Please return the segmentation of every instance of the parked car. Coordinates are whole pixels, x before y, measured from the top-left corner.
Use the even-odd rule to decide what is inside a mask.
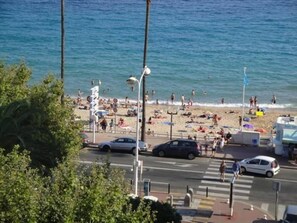
[[[280,167],[276,159],[272,157],[266,156],[256,156],[256,157],[244,159],[245,160],[240,161],[241,173],[249,172],[254,173],[263,174],[270,178],[277,174],[280,170]]]
[[[89,144],[89,137],[85,134],[87,133],[81,132],[79,134],[82,139],[82,148],[84,148],[88,146]]]
[[[285,210],[284,213],[283,218],[281,222],[284,223],[297,223],[297,205],[287,205]]]
[[[187,139],[175,139],[177,140],[172,140],[162,144],[155,146],[152,151],[153,155],[161,157],[179,157],[186,158],[191,160],[194,159],[200,155],[199,148],[199,147],[196,141]]]
[[[99,149],[106,151],[123,151],[130,152],[133,154],[137,153],[136,152],[136,139],[128,137],[122,137],[114,140],[110,141],[101,142],[98,146]],[[148,150],[148,144],[140,140],[139,141],[139,152],[144,152]]]

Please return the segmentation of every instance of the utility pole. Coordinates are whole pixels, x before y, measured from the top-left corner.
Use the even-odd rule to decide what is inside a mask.
[[[143,62],[143,70],[146,66],[147,51],[148,41],[148,31],[149,23],[150,5],[151,1],[150,0],[146,0],[146,14],[145,33],[144,47]],[[146,104],[145,106],[146,101],[145,94],[146,96],[145,79],[146,79],[144,75],[142,82],[143,88],[142,100],[143,104],[142,110],[142,123],[141,140],[144,141],[145,141],[146,123],[146,119],[145,115],[146,111]]]

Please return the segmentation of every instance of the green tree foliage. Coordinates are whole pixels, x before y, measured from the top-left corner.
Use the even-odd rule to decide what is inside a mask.
[[[137,209],[141,203],[142,202],[144,202],[145,205],[149,205],[151,212],[156,218],[155,217],[154,223],[163,223],[165,222],[180,223],[182,219],[182,217],[169,203],[165,203],[158,201],[152,201],[148,199],[142,200],[142,199],[138,197],[136,198],[132,198],[131,197],[130,202],[132,205],[132,209]]]
[[[10,152],[14,145],[20,145],[21,148],[30,151],[33,166],[41,168],[43,166],[47,168],[55,167],[57,163],[68,157],[75,155],[79,150],[81,146],[81,139],[78,134],[82,125],[74,121],[74,114],[70,100],[61,105],[60,100],[63,90],[63,83],[52,75],[46,76],[42,82],[35,85],[29,86],[28,82],[32,72],[22,63],[17,65],[7,66],[0,62],[0,146],[4,148],[6,152]]]
[[[4,62],[0,61],[0,106],[6,105],[14,101],[26,98],[29,92],[29,89],[27,85],[32,73],[30,69],[26,66],[24,62],[19,63],[21,64],[10,65],[10,66],[5,64]]]
[[[40,216],[39,209],[40,199],[43,193],[43,182],[42,178],[38,175],[37,171],[29,168],[30,159],[27,153],[20,154],[17,147],[5,156],[3,148],[0,151],[0,222],[29,222],[38,222],[39,214]]]
[[[0,222],[33,222],[43,223],[78,222],[82,223],[86,222],[103,223],[140,223],[138,222],[150,223],[154,223],[154,216],[151,212],[149,206],[142,202],[139,203],[138,208],[133,209],[129,203],[128,192],[128,188],[124,178],[123,172],[118,169],[112,169],[107,165],[101,166],[95,165],[79,170],[79,175],[77,165],[73,162],[68,161],[60,164],[55,168],[52,169],[51,177],[41,177],[38,172],[29,167],[30,159],[28,152],[19,152],[19,148],[15,148],[9,154],[5,155],[4,150],[0,150]]]

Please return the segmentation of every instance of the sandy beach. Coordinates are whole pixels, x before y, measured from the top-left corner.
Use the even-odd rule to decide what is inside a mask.
[[[172,131],[173,137],[184,137],[197,135],[201,136],[206,135],[215,136],[222,128],[225,133],[229,132],[234,133],[240,130],[239,116],[242,116],[243,112],[243,108],[217,107],[210,107],[190,106],[182,110],[180,106],[147,104],[146,107],[146,118],[147,122],[146,127],[147,134],[164,135],[168,135],[170,131],[171,115],[167,113],[173,113],[177,112],[177,114],[172,116],[172,121],[174,124],[172,127]],[[257,130],[262,131],[261,135],[266,137],[270,135],[277,117],[286,115],[297,116],[297,109],[290,109],[270,108],[266,110],[262,117],[255,114],[249,114],[249,108],[244,108],[244,120],[242,124],[247,127],[244,130],[252,131]],[[127,108],[123,103],[119,103],[118,108],[115,114],[108,104],[104,106],[109,110],[109,114],[104,117],[109,125],[111,119],[118,124],[120,119],[123,119],[123,124],[113,128],[120,132],[130,131],[135,132],[136,126],[136,116],[128,116],[127,114],[129,109],[137,108],[135,105],[127,105]],[[75,114],[82,120],[89,120],[90,116],[90,111],[77,106],[75,109]],[[213,116],[217,116],[216,121],[214,120]],[[150,117],[152,122],[148,123]],[[109,131],[109,126],[107,126],[107,131]],[[83,105],[87,105],[84,101]]]

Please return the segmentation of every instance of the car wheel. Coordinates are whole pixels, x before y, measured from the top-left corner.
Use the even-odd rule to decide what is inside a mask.
[[[161,151],[158,152],[158,156],[160,157],[164,157],[165,156],[165,152],[161,150]]]
[[[246,168],[244,167],[240,167],[240,172],[241,174],[246,173]]]
[[[188,159],[191,160],[195,159],[195,155],[193,153],[189,153],[187,156]]]
[[[273,177],[273,173],[271,171],[267,171],[269,172],[266,172],[266,176],[269,178],[272,178]]]
[[[108,145],[104,145],[102,149],[105,151],[110,151],[110,147]]]
[[[134,148],[136,147],[132,148],[132,154],[135,155],[136,155],[136,148]]]

